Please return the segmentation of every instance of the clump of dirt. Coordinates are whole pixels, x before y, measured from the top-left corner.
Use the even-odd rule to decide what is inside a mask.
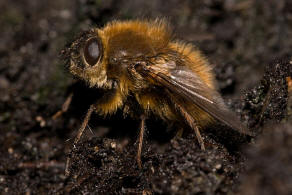
[[[250,128],[254,128],[259,130],[259,128],[263,123],[268,121],[268,119],[272,119],[279,122],[285,117],[287,113],[288,95],[288,91],[287,78],[292,76],[291,75],[292,66],[291,62],[291,58],[276,61],[267,66],[264,76],[259,85],[258,85],[246,93],[242,109],[242,114],[247,121]]]
[[[141,170],[137,166],[135,158],[136,152],[136,147],[129,145],[125,147],[120,146],[115,140],[105,139],[94,139],[78,144],[72,153],[72,164],[70,170],[70,180],[65,187],[65,192],[83,193],[88,192],[105,193],[109,192],[116,193],[140,193],[144,192],[159,193],[193,193],[227,193],[234,184],[233,181],[238,175],[242,167],[241,163],[242,159],[236,159],[236,157],[229,154],[227,150],[221,145],[205,137],[207,147],[207,151],[202,151],[195,141],[195,137],[191,136],[187,138],[181,138],[172,140],[165,149],[163,153],[159,153],[158,145],[147,145],[142,157],[143,167]]]

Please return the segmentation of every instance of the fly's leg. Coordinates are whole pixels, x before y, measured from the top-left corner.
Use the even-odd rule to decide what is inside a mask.
[[[80,128],[79,129],[76,137],[74,141],[74,145],[76,145],[79,141],[88,123],[90,119],[91,115],[95,108],[94,105],[91,105],[87,112],[87,113],[82,123]]]
[[[181,106],[177,104],[176,105],[176,106],[178,110],[184,118],[188,124],[194,131],[196,135],[197,139],[202,150],[205,150],[204,142],[200,133],[198,126],[195,122],[191,115],[189,115],[187,111]]]
[[[194,131],[196,135],[197,139],[201,149],[204,150],[205,150],[205,147],[204,142],[200,133],[198,126],[195,122],[192,116],[186,111],[184,107],[178,104],[177,101],[173,101],[176,99],[172,96],[170,96],[171,103],[172,102],[175,106],[175,107],[187,123]],[[180,133],[179,131],[178,134]]]
[[[141,116],[141,120],[140,131],[139,136],[137,142],[138,140],[138,147],[136,159],[138,166],[141,170],[142,167],[141,156],[142,151],[143,141],[145,129],[146,128],[145,126],[145,122],[146,118],[145,115],[143,115]]]
[[[55,120],[60,117],[63,113],[67,112],[70,105],[72,101],[73,93],[70,93],[70,94],[66,99],[62,106],[62,109],[55,113],[52,117],[53,120]]]
[[[87,112],[87,113],[79,129],[76,137],[75,138],[73,146],[74,148],[75,146],[79,141],[88,123],[90,119],[91,115],[95,108],[93,105],[91,105]],[[69,167],[70,162],[71,158],[69,157],[68,156],[66,163],[65,171],[65,175],[68,176],[70,174]]]

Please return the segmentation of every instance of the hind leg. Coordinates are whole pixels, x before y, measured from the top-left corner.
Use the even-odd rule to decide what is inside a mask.
[[[205,147],[204,142],[199,130],[198,126],[195,122],[194,120],[183,107],[177,104],[176,105],[176,106],[178,110],[183,117],[187,123],[195,133],[198,141],[202,150],[205,150]]]

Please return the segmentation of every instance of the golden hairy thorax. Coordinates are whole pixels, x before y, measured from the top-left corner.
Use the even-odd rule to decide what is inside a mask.
[[[98,71],[93,70],[87,80],[91,87],[100,86],[107,86],[113,80],[120,80],[116,91],[104,100],[97,103],[97,111],[103,115],[111,114],[124,105],[128,96],[133,96],[145,112],[151,112],[166,120],[174,120],[177,118],[173,106],[169,104],[166,98],[161,97],[161,95],[154,90],[138,76],[134,79],[129,78],[126,67],[130,63],[145,61],[160,65],[167,63],[168,59],[173,58],[183,61],[182,66],[187,66],[195,73],[196,73],[207,86],[214,89],[214,77],[207,61],[196,48],[189,44],[173,40],[172,32],[167,23],[162,20],[150,21],[142,21],[115,21],[108,24],[104,27],[100,29],[94,29],[94,32],[100,37],[103,47],[103,58]],[[202,121],[202,123],[208,122],[210,116],[195,106],[190,105],[191,112],[194,113],[194,119]]]

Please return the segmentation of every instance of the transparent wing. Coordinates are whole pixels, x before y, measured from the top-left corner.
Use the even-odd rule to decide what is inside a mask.
[[[173,61],[168,64],[156,65],[148,66],[141,64],[135,66],[135,70],[139,73],[145,78],[152,82],[154,81],[159,83],[166,88],[166,92],[179,104],[185,107],[190,106],[186,102],[190,102],[198,107],[203,110],[216,119],[231,127],[233,129],[245,134],[252,135],[243,126],[233,113],[227,109],[220,95],[214,90],[209,87],[204,83],[202,81],[198,75],[191,71],[188,67],[184,66],[176,66]],[[188,113],[191,115],[193,113]]]

